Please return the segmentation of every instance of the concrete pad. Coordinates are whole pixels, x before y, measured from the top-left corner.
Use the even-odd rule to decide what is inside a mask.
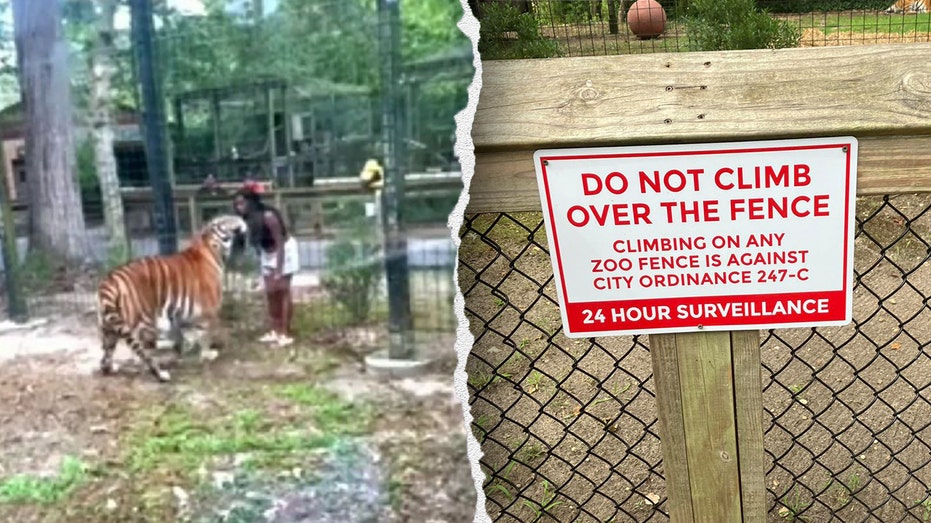
[[[365,357],[364,361],[365,363],[366,371],[374,375],[385,377],[391,379],[399,379],[412,378],[424,375],[429,371],[431,361],[422,359],[396,359],[390,358],[388,349],[381,349]]]

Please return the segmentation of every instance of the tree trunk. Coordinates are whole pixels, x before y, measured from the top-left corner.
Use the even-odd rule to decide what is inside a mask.
[[[78,183],[75,174],[75,150],[73,134],[73,112],[68,65],[68,43],[63,39],[61,6],[59,0],[13,0],[14,30],[25,119],[26,167],[29,198],[29,249],[62,264],[80,264],[87,260],[89,251]]]
[[[114,149],[114,132],[111,119],[111,85],[114,68],[114,17],[117,4],[117,0],[94,0],[96,20],[96,28],[91,57],[91,95],[90,100],[92,136],[94,147],[95,166],[100,185],[108,243],[108,265],[117,265],[126,261],[132,256],[126,233],[123,207]]]

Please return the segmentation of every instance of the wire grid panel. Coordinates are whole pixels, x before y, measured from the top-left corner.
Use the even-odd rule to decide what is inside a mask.
[[[483,59],[500,59],[631,54],[712,50],[709,45],[721,45],[720,35],[736,22],[749,17],[735,15],[741,5],[749,4],[754,11],[769,16],[775,26],[784,26],[773,40],[735,37],[729,45],[717,49],[746,49],[776,47],[809,47],[921,42],[931,41],[931,12],[915,12],[912,6],[927,6],[922,1],[896,0],[758,0],[754,2],[718,0],[714,2],[698,0],[657,0],[663,12],[653,11],[650,16],[665,17],[664,31],[657,37],[640,39],[631,29],[628,16],[635,2],[630,0],[474,0],[469,5],[482,23],[480,47]],[[755,23],[747,24],[757,32],[766,24],[757,18]],[[711,38],[702,37],[703,27],[700,17],[706,20],[704,32],[712,34]]]
[[[467,215],[461,234],[459,280],[475,344],[467,362],[473,432],[482,446],[487,510],[494,521],[527,521],[546,513],[557,521],[669,521],[648,340],[647,336],[568,339],[563,335],[542,217],[537,213]],[[771,521],[927,521],[931,515],[931,358],[924,352],[931,338],[931,274],[927,262],[931,248],[931,194],[860,198],[858,202],[853,324],[843,327],[761,331],[766,485]]]

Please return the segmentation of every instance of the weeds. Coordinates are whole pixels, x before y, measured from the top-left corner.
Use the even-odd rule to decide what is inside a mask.
[[[811,502],[804,502],[801,497],[800,487],[796,486],[793,492],[794,495],[789,499],[780,499],[779,501],[783,506],[777,512],[780,517],[787,521],[793,522],[798,521],[811,521],[807,516],[802,516],[801,513],[811,505]]]
[[[88,466],[80,460],[70,456],[63,458],[58,474],[52,477],[41,477],[23,474],[10,477],[0,483],[0,503],[11,504],[31,503],[46,504],[57,503],[69,495],[73,489],[84,481],[88,473]]]
[[[539,503],[534,502],[530,500],[523,500],[523,504],[532,510],[536,516],[532,521],[538,521],[545,514],[550,516],[549,511],[564,503],[561,501],[555,501],[556,494],[554,491],[550,491],[550,485],[548,481],[544,480],[543,483],[543,491],[541,499]]]
[[[128,465],[131,471],[170,470],[193,481],[195,473],[214,456],[247,454],[257,467],[276,468],[283,465],[282,461],[297,454],[323,448],[332,448],[342,437],[359,434],[366,428],[372,417],[372,412],[367,406],[345,402],[333,394],[306,384],[289,384],[271,387],[266,391],[270,397],[261,403],[272,404],[275,397],[288,400],[294,408],[289,410],[286,420],[279,419],[283,413],[247,408],[214,416],[206,415],[186,406],[172,405],[138,425],[129,437]]]

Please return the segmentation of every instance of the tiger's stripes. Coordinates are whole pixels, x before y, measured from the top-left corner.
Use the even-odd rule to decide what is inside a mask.
[[[895,3],[885,10],[885,13],[893,14],[902,13],[925,13],[929,12],[929,4],[931,4],[931,0],[897,0]]]
[[[170,380],[170,374],[159,366],[153,357],[160,330],[173,330],[175,335],[175,350],[180,353],[183,340],[180,333],[181,324],[192,324],[201,328],[208,339],[200,341],[202,359],[209,353],[209,338],[218,321],[222,297],[222,285],[226,262],[237,236],[245,235],[248,226],[239,216],[223,215],[210,221],[186,249],[174,255],[145,257],[131,261],[111,271],[101,282],[98,288],[98,320],[103,352],[100,367],[103,374],[117,372],[112,357],[119,339],[125,340],[135,355],[142,360],[159,380],[165,382]]]

